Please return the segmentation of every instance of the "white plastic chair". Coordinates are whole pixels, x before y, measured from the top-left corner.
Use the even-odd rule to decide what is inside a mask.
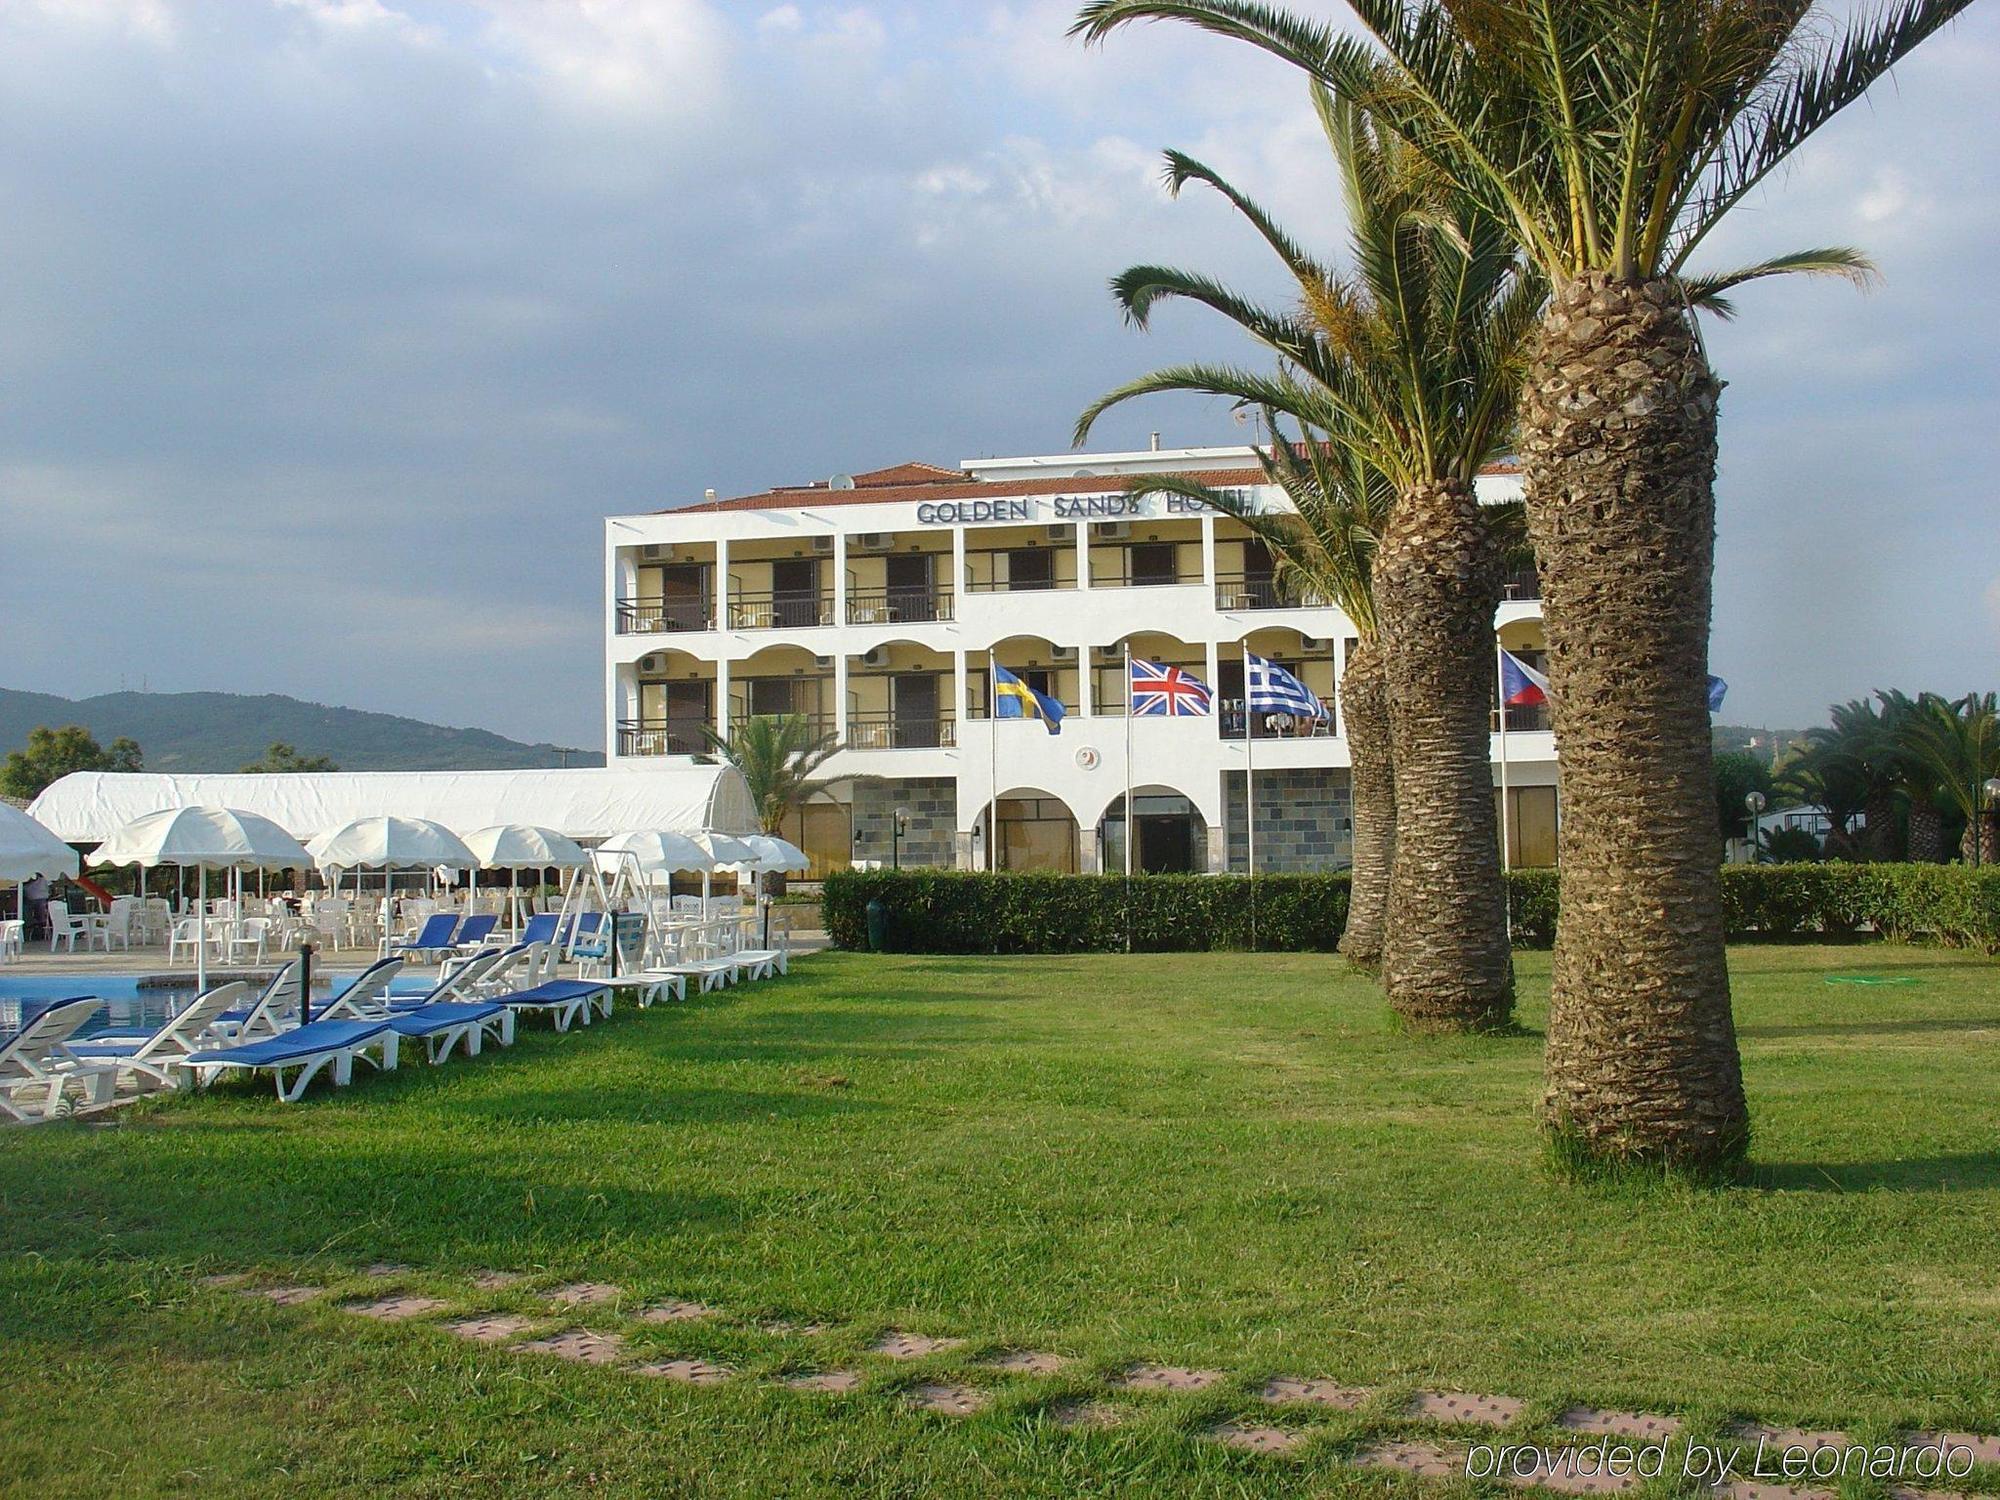
[[[85,923],[70,914],[65,901],[51,901],[48,908],[51,925],[50,942],[50,953],[55,951],[57,942],[64,942],[69,952],[74,954],[77,937],[87,937],[87,928]]]
[[[24,955],[26,922],[17,919],[0,920],[0,962],[9,962]]]
[[[226,944],[227,957],[233,962],[242,957],[254,954],[254,963],[265,963],[267,942],[272,924],[269,918],[249,918],[236,925]]]

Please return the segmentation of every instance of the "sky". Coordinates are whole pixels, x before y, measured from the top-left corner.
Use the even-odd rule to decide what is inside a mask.
[[[1132,30],[1095,49],[1065,40],[1070,3],[722,3],[699,0],[0,0],[0,640],[0,684],[79,697],[127,688],[272,692],[589,747],[602,745],[602,518],[895,463],[1062,450],[1085,401],[1148,367],[1188,357],[1256,357],[1212,314],[1171,308],[1143,335],[1121,325],[1105,282],[1134,261],[1180,263],[1267,297],[1282,294],[1267,250],[1213,198],[1165,196],[1158,153],[1177,146],[1215,165],[1315,244],[1338,247],[1342,219],[1302,86],[1278,63],[1177,27]],[[2000,7],[1978,8],[1830,127],[1710,239],[1715,266],[1802,246],[1856,243],[1877,260],[1878,284],[1765,283],[1741,292],[1739,321],[1707,327],[1724,392],[1713,668],[1732,684],[1724,720],[1797,728],[1878,685],[1957,692],[2000,686],[2000,526],[1991,449],[2000,425],[2000,317],[1990,267],[2000,235]],[[1220,404],[1178,399],[1130,405],[1101,422],[1095,447],[1236,442],[1243,434]]]

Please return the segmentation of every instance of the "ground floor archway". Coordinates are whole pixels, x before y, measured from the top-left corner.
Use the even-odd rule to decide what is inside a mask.
[[[1206,822],[1191,799],[1169,787],[1148,785],[1134,790],[1132,819],[1136,830],[1131,867],[1135,873],[1204,873],[1208,867],[1208,831]],[[1126,869],[1126,799],[1121,795],[1111,802],[1099,822],[1097,832],[1101,871],[1118,875]]]
[[[1039,789],[1021,788],[1002,793],[988,815],[997,826],[994,867],[1001,870],[1073,873],[1079,869],[1079,826],[1066,801]]]

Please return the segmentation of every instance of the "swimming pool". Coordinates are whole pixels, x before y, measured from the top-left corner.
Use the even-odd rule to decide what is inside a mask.
[[[198,992],[190,974],[185,984],[140,987],[139,974],[15,975],[0,972],[0,1042],[14,1035],[24,1022],[56,1001],[76,996],[97,996],[104,1003],[77,1034],[86,1037],[106,1029],[156,1027],[186,1006]],[[315,993],[345,982],[353,972],[315,973]]]

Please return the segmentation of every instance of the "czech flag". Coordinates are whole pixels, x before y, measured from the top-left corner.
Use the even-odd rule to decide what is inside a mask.
[[[999,719],[1035,718],[1044,721],[1050,735],[1058,734],[1065,710],[1060,701],[1035,691],[1006,669],[995,663],[993,667],[994,714]]]
[[[1509,706],[1529,707],[1547,704],[1549,696],[1549,682],[1545,676],[1503,648],[1501,654],[1501,690],[1503,702]]]

